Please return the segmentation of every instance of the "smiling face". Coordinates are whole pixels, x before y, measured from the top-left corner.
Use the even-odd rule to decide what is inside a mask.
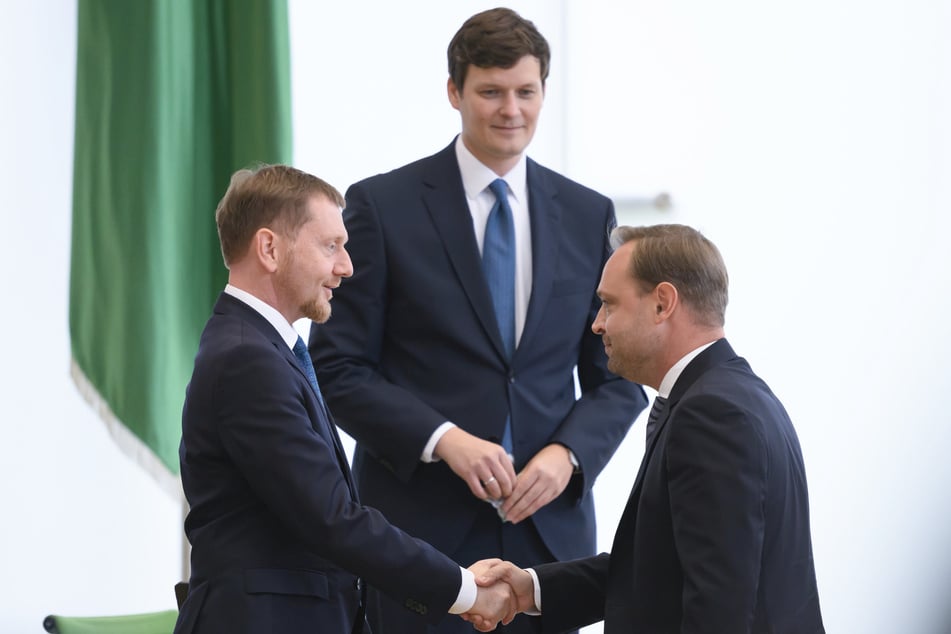
[[[481,162],[500,175],[507,173],[518,161],[533,137],[544,98],[544,88],[539,60],[531,55],[525,55],[511,68],[469,66],[461,93],[450,79],[447,85],[451,105],[460,112],[462,123],[462,139],[467,149]]]
[[[630,273],[630,258],[636,243],[632,241],[622,245],[614,252],[605,265],[597,292],[603,303],[592,326],[593,332],[601,336],[608,359],[608,369],[618,375],[635,382],[655,387],[659,382],[656,377],[656,367],[661,356],[662,339],[657,327],[658,302],[653,291],[645,292]]]
[[[340,285],[342,278],[351,277],[353,270],[351,260],[344,246],[348,238],[339,206],[323,196],[314,195],[308,202],[308,218],[289,243],[276,274],[275,286],[290,314],[290,323],[304,316],[318,323],[326,322],[331,314],[332,290]]]

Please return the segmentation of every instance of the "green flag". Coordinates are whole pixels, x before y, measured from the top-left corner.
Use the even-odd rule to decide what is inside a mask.
[[[213,214],[234,170],[257,163],[291,162],[289,43],[286,0],[79,0],[70,304],[72,374],[81,392],[106,420],[116,439],[173,492],[180,493],[177,477],[182,403],[202,328],[226,279]]]

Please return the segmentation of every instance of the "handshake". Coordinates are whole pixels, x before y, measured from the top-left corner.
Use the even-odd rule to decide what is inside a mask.
[[[500,621],[504,624],[509,624],[518,613],[525,612],[537,614],[538,608],[535,603],[534,578],[529,572],[501,559],[484,559],[473,564],[468,568],[474,575],[478,590],[476,601],[470,610],[460,616],[480,632],[488,632],[494,630]]]

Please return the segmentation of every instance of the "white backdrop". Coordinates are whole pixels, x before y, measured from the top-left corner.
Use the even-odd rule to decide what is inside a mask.
[[[742,0],[671,3],[537,0],[510,4],[539,25],[552,44],[554,57],[545,110],[531,153],[536,159],[619,198],[670,191],[676,204],[671,211],[633,211],[623,222],[685,222],[701,228],[721,247],[732,275],[727,336],[786,403],[800,434],[810,482],[814,543],[823,613],[829,632],[940,634],[951,630],[946,597],[951,578],[949,462],[951,374],[941,363],[951,350],[948,322],[951,258],[944,243],[951,227],[951,43],[951,7],[940,0],[812,0],[783,6]],[[1,632],[39,632],[45,613],[118,613],[174,607],[172,585],[180,576],[180,508],[119,452],[70,382],[67,313],[76,0],[0,1],[0,143],[0,191],[12,193],[1,212],[7,239],[0,256],[6,283],[4,310],[0,311],[2,425],[8,444],[0,459]],[[344,189],[352,181],[443,148],[458,129],[458,117],[445,99],[445,47],[464,17],[497,3],[426,0],[326,3],[291,0],[296,163]],[[601,547],[607,548],[643,451],[643,421],[639,421],[597,484]]]

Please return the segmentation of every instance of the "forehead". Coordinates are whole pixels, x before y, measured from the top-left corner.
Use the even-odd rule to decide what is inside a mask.
[[[516,85],[541,84],[541,68],[539,60],[531,55],[526,55],[510,68],[492,67],[487,68],[471,65],[468,68],[464,86],[491,84],[512,84]]]
[[[310,230],[315,231],[324,236],[329,236],[337,234],[346,235],[344,224],[342,218],[342,211],[335,203],[325,196],[321,195],[312,195],[308,201],[307,205],[309,220],[306,225]]]
[[[617,294],[623,291],[624,285],[633,285],[633,279],[630,274],[630,262],[633,249],[633,243],[629,242],[618,247],[606,262],[598,290],[602,294]]]

